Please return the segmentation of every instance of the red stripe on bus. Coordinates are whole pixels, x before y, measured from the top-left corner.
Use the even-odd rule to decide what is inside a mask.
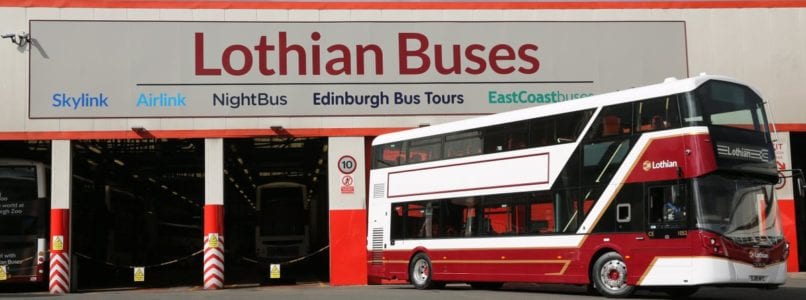
[[[705,134],[690,135],[656,138],[648,142],[639,158],[635,163],[630,173],[625,181],[626,183],[678,179],[678,169],[683,172],[683,178],[693,178],[716,170],[716,161],[709,135]]]

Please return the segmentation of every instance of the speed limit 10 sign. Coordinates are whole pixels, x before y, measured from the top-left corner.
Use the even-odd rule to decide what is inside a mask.
[[[346,155],[339,158],[338,163],[337,161],[339,171],[344,174],[350,174],[354,172],[356,168],[357,164],[355,158],[351,157],[353,156]]]

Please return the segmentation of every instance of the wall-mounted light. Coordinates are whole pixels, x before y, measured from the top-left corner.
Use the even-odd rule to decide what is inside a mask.
[[[420,126],[418,127],[427,127],[431,125],[428,123],[422,123],[418,125]]]
[[[270,128],[274,131],[281,131],[283,130],[283,126],[279,125],[271,125]]]
[[[147,129],[145,127],[141,126],[132,126],[131,128],[134,132],[141,133],[147,132]]]

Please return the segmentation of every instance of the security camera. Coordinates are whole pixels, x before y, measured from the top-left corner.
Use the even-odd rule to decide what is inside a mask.
[[[30,43],[30,35],[27,33],[23,32],[19,34],[10,33],[4,34],[0,37],[5,38],[10,38],[12,43],[22,48],[25,44]]]

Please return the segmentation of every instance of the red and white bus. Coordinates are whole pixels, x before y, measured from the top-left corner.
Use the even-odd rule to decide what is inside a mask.
[[[47,181],[48,172],[46,164],[33,161],[18,159],[5,159],[0,159],[0,287],[9,284],[32,283],[44,283],[47,279],[47,247],[50,212]]]
[[[742,286],[773,288],[785,283],[789,247],[782,234],[773,185],[778,181],[772,144],[763,102],[755,90],[731,78],[703,75],[681,80],[671,78],[659,84],[558,103],[382,135],[374,139],[370,180],[367,247],[370,279],[408,280],[419,289],[442,287],[445,283],[464,282],[479,288],[499,288],[505,281],[586,285],[609,297],[629,296],[637,287],[658,289],[675,296],[691,295],[701,286]]]

